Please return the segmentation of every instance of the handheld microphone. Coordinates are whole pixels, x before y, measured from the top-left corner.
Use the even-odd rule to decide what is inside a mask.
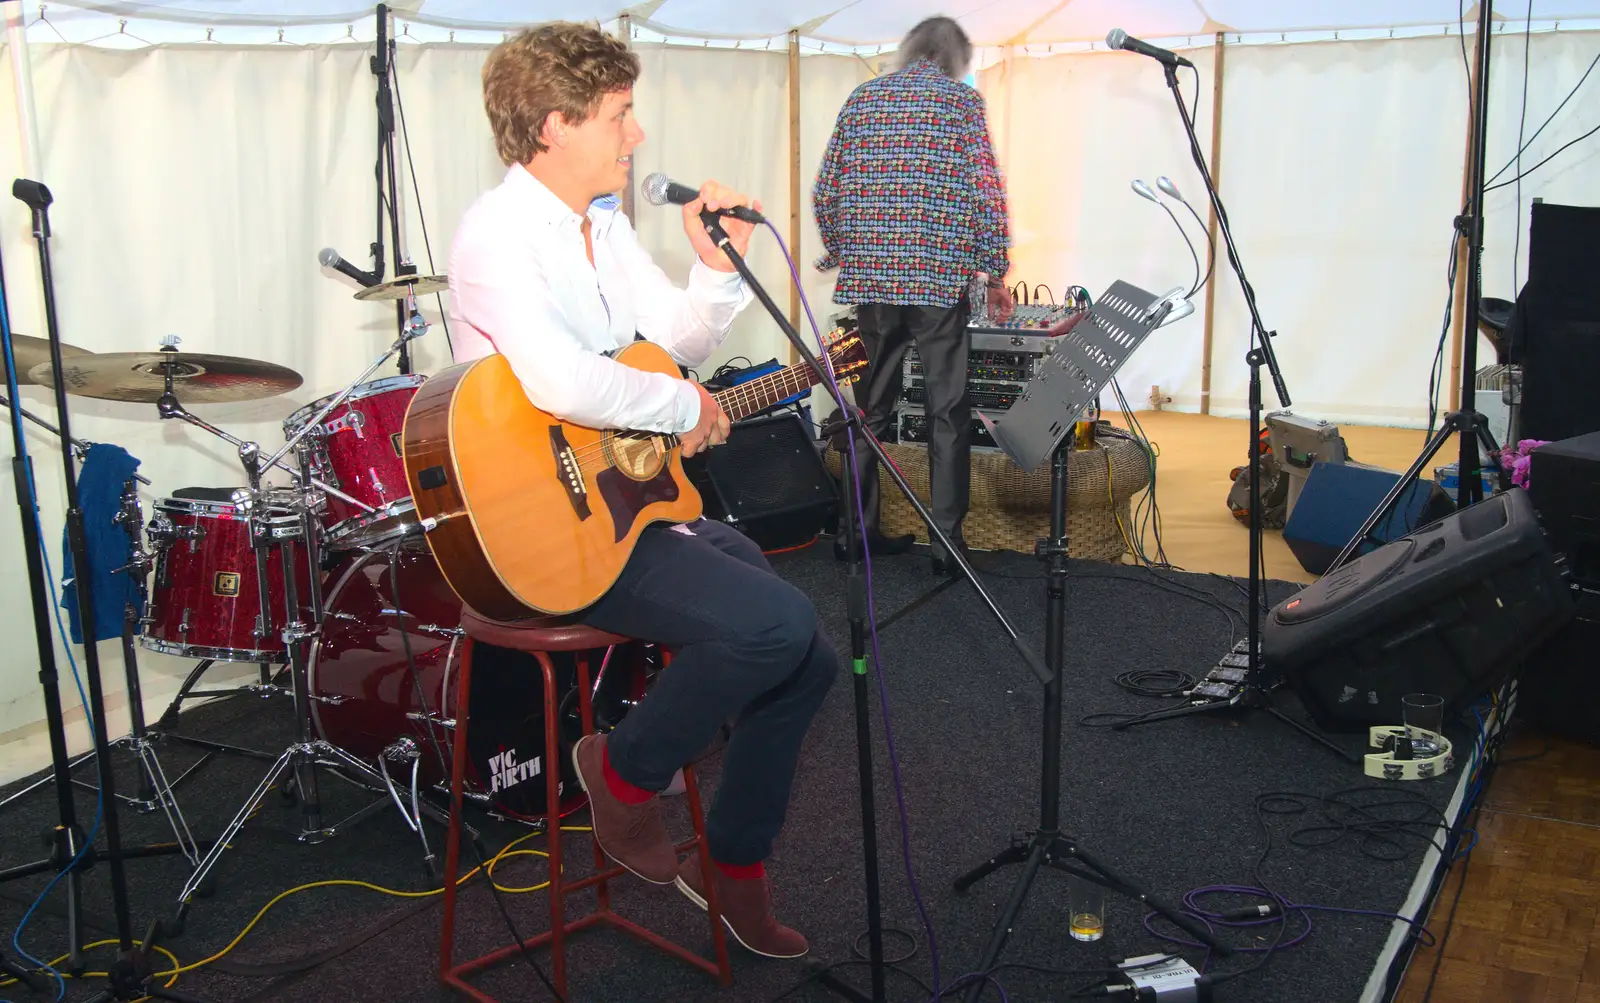
[[[1169,50],[1158,47],[1128,35],[1126,31],[1120,28],[1114,28],[1107,34],[1106,42],[1110,48],[1138,53],[1156,59],[1169,67],[1185,66],[1194,67],[1190,61]]]
[[[698,189],[672,181],[659,171],[648,175],[641,183],[641,189],[646,201],[654,205],[673,204],[686,205],[701,197]],[[767,219],[759,212],[744,205],[717,209],[717,215],[728,216],[756,224],[764,223]]]
[[[369,288],[378,284],[372,275],[357,268],[346,260],[334,249],[330,247],[326,247],[319,252],[318,259],[322,265],[336,270],[363,286]]]

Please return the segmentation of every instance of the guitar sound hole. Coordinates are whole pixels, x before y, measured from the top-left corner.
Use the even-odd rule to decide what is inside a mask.
[[[659,437],[652,435],[638,435],[623,433],[609,437],[607,450],[612,465],[630,479],[644,481],[655,477],[662,468],[664,451]]]

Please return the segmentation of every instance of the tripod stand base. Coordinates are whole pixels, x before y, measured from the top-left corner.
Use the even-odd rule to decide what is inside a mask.
[[[994,969],[1009,939],[1028,894],[1041,868],[1046,866],[1078,877],[1135,900],[1167,919],[1220,956],[1230,954],[1232,950],[1221,943],[1204,927],[1182,913],[1148,895],[1083,851],[1072,837],[1060,833],[1037,830],[1025,839],[1014,840],[1012,844],[956,880],[953,886],[958,893],[964,892],[977,882],[1003,867],[1022,863],[1024,869],[992,931],[989,942],[975,971],[979,976],[965,994],[966,1003],[974,1003],[983,992],[987,983],[981,976]]]

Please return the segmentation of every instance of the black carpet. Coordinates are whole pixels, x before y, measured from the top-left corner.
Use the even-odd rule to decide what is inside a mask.
[[[1367,802],[1419,797],[1442,809],[1457,778],[1386,788],[1267,716],[1186,718],[1117,732],[1078,724],[1091,712],[1147,712],[1165,702],[1120,690],[1110,677],[1135,668],[1204,671],[1243,633],[1241,584],[1227,579],[1074,562],[1068,592],[1061,822],[1094,857],[1156,897],[1175,902],[1196,886],[1266,884],[1290,901],[1383,912],[1401,906],[1426,847],[1421,826],[1384,835],[1325,821],[1341,812],[1279,799],[1258,814],[1257,796],[1276,790],[1320,797],[1354,789]],[[1041,688],[968,584],[941,592],[887,626],[880,636],[916,880],[936,937],[941,984],[972,970],[1020,868],[1003,869],[960,896],[950,882],[1038,822]],[[403,900],[356,887],[310,889],[281,901],[224,959],[182,976],[176,988],[213,1001],[436,1001],[453,998],[436,984],[440,896]],[[769,863],[779,915],[809,937],[816,962],[846,962],[865,924],[852,679],[843,674],[809,734],[785,833]],[[429,890],[415,837],[390,809],[315,847],[295,841],[298,809],[273,792],[225,855],[213,896],[198,900],[182,934],[163,943],[187,964],[222,950],[273,896],[298,884],[353,878],[409,892]],[[762,1001],[776,997],[808,974],[806,963],[761,960],[732,945],[735,976],[731,989],[616,932],[580,933],[569,948],[570,997],[575,1001]],[[1141,926],[1145,910],[1126,898],[1108,897],[1106,939],[1086,945],[1067,936],[1065,874],[1041,872],[1002,961],[1018,964],[995,973],[1010,1000],[1064,1000],[1113,959],[1167,950]],[[1390,928],[1383,918],[1317,912],[1310,936],[1217,990],[1218,1000],[1335,1003],[1358,999]],[[914,937],[914,955],[889,976],[890,1000],[927,1000],[934,960],[907,879],[892,775],[875,686],[872,699],[885,923]],[[236,697],[184,715],[185,732],[279,753],[292,736],[286,703]],[[196,836],[215,836],[261,777],[265,762],[222,755],[178,790]],[[982,554],[976,559],[985,583],[1024,636],[1041,651],[1045,595],[1039,562],[1015,554]],[[675,890],[619,881],[613,896],[622,912],[696,949],[710,949],[705,917]],[[846,652],[845,578],[826,544],[774,559],[780,573],[812,595],[831,634]],[[0,812],[0,868],[37,859],[57,805],[48,786]],[[135,927],[169,914],[186,872],[181,857],[157,857],[126,864]],[[465,959],[509,940],[503,921],[480,879],[463,889],[456,957]],[[880,560],[873,592],[880,621],[934,586],[925,556]],[[23,948],[51,959],[65,952],[64,897],[58,887],[26,927]],[[513,961],[482,976],[475,984],[506,1001],[550,999],[525,962]],[[91,941],[114,936],[107,866],[101,863],[82,878]],[[49,878],[38,875],[0,884],[0,929],[8,936]],[[1301,934],[1301,920],[1221,932],[1230,945],[1263,947]],[[371,800],[367,793],[325,776],[326,820],[338,820]],[[163,817],[122,811],[125,843],[171,841]],[[539,893],[506,898],[525,936],[547,929],[546,899]],[[542,882],[542,859],[519,856],[496,872],[503,886]],[[161,748],[169,774],[198,758],[197,750],[169,740]],[[485,839],[497,848],[526,830],[485,820]],[[589,865],[586,836],[568,836],[572,874]],[[1218,973],[1250,968],[1262,955],[1246,954],[1210,962]],[[813,983],[794,990],[790,1000],[838,999]],[[103,980],[68,982],[68,1000],[84,1000]],[[94,816],[94,795],[80,790],[76,802],[85,826]],[[0,990],[5,1000],[51,999],[14,985]],[[913,949],[906,935],[888,940],[891,958]],[[119,784],[132,778],[132,759],[116,756]],[[90,951],[91,969],[103,970],[111,955],[103,948]],[[1207,904],[1230,909],[1255,900],[1224,896]],[[680,798],[673,801],[675,832],[687,830]],[[840,969],[860,986],[868,977],[860,965]],[[1295,701],[1283,691],[1279,703],[1298,717]],[[1198,966],[1206,951],[1181,949]],[[1271,582],[1274,599],[1294,587]],[[712,788],[714,761],[702,773]]]

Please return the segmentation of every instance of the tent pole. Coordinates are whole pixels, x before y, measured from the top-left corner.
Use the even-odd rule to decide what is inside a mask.
[[[634,222],[635,200],[635,177],[633,164],[630,159],[627,176],[627,182],[622,192],[621,204],[623,212],[630,222]],[[618,18],[617,37],[630,49],[632,48],[631,15],[623,12]]]
[[[41,181],[45,180],[41,162],[41,149],[31,72],[31,61],[26,38],[26,17],[21,0],[0,0],[0,7],[4,8],[7,39],[12,65],[22,159],[27,177]]]
[[[798,29],[791,29],[788,35],[789,186],[790,220],[788,243],[797,261],[801,260],[802,215],[801,204],[800,63],[800,46]],[[797,329],[801,328],[799,287],[791,283],[789,311],[789,322]],[[792,344],[789,349],[789,358],[791,365],[798,360]]]
[[[1448,384],[1448,411],[1458,410],[1460,406],[1462,379],[1463,339],[1466,314],[1466,301],[1469,284],[1468,274],[1471,240],[1459,239],[1457,243],[1457,254],[1451,326],[1451,363]],[[1479,48],[1483,43],[1482,34],[1475,32],[1472,63],[1469,73],[1469,105],[1462,173],[1461,205],[1468,206],[1474,181],[1474,146],[1478,96],[1477,75]]]
[[[1211,127],[1210,164],[1214,182],[1220,189],[1221,181],[1221,169],[1223,105],[1223,87],[1225,60],[1225,34],[1219,31],[1214,35],[1213,106]],[[1207,283],[1203,327],[1203,347],[1200,402],[1200,414],[1210,414],[1214,323],[1216,300],[1216,286],[1220,269],[1213,268]],[[1210,246],[1216,247],[1219,223],[1214,202],[1209,209],[1208,229]]]

